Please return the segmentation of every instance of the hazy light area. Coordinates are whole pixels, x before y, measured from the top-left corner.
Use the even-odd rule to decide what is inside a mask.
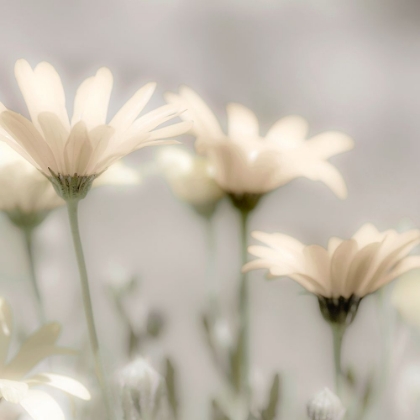
[[[4,39],[0,45],[0,102],[27,116],[27,109],[12,72],[17,59],[26,58],[32,66],[43,60],[52,63],[62,77],[70,113],[76,87],[102,65],[110,68],[115,78],[109,109],[112,116],[140,86],[155,80],[158,87],[147,109],[165,104],[163,94],[185,84],[198,92],[226,127],[226,103],[238,102],[255,111],[264,134],[277,119],[292,114],[302,115],[309,123],[310,136],[329,130],[343,131],[354,139],[354,149],[331,159],[346,181],[349,198],[340,201],[324,184],[299,178],[266,195],[249,221],[251,230],[286,233],[304,243],[326,246],[330,237],[349,238],[363,223],[372,222],[381,230],[420,227],[420,2],[416,0],[245,0],[146,0],[1,0],[0,25]],[[213,285],[208,285],[206,224],[191,208],[177,200],[153,163],[159,148],[140,149],[123,160],[144,174],[140,185],[96,188],[80,205],[80,222],[94,301],[99,337],[108,368],[119,369],[128,361],[124,349],[128,334],[107,289],[108,282],[137,275],[141,286],[125,300],[132,322],[141,327],[148,309],[160,310],[167,322],[160,338],[145,346],[144,352],[159,370],[163,357],[169,354],[178,369],[181,420],[210,420],[210,398],[223,390],[222,378],[213,366],[203,334],[200,318]],[[323,387],[334,387],[331,332],[319,313],[317,300],[288,278],[266,281],[262,270],[251,272],[251,346],[252,376],[259,385],[256,397],[265,401],[272,375],[278,371],[284,380],[280,419],[305,420],[306,402]],[[65,208],[55,209],[35,232],[35,257],[48,318],[63,324],[61,344],[76,348],[86,347],[85,322],[77,269]],[[35,310],[26,280],[27,266],[22,233],[0,214],[0,295],[8,300],[23,334],[36,327]],[[419,339],[415,328],[403,326],[393,336],[389,386],[384,390],[381,403],[367,420],[413,420],[413,413],[403,414],[401,388],[410,382],[420,397],[420,367]],[[233,320],[235,316],[240,263],[239,218],[226,198],[219,206],[214,217],[216,249],[214,276],[225,315]],[[385,318],[377,294],[363,300],[358,315],[345,336],[343,362],[354,369],[363,386],[373,368],[380,366]],[[93,379],[83,375],[81,360],[74,359],[62,369],[68,374],[75,368],[82,372],[74,375],[88,386]],[[193,150],[193,138],[186,134],[178,139]],[[391,308],[385,309],[395,323],[396,316]],[[383,294],[392,293],[392,284]]]

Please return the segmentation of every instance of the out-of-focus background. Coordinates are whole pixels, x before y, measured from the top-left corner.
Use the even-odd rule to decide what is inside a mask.
[[[8,107],[27,113],[13,74],[14,62],[24,57],[33,65],[43,60],[51,62],[63,78],[70,110],[77,85],[101,66],[110,67],[116,79],[110,109],[112,115],[139,86],[155,80],[159,87],[150,106],[164,104],[162,93],[185,83],[197,91],[209,104],[221,120],[225,121],[225,104],[230,101],[240,102],[254,110],[265,130],[281,116],[298,113],[308,119],[312,134],[331,129],[343,131],[355,139],[355,150],[332,159],[348,183],[349,199],[340,202],[325,185],[298,179],[267,196],[251,219],[251,228],[269,232],[280,231],[306,242],[326,245],[329,236],[349,237],[367,220],[384,229],[405,224],[420,225],[420,3],[416,0],[261,0],[257,1],[137,0],[1,0],[0,24],[3,40],[0,45],[0,99]],[[147,354],[153,360],[169,353],[178,367],[183,420],[206,419],[210,396],[220,391],[221,379],[213,367],[201,333],[199,316],[206,301],[206,242],[204,222],[188,208],[175,200],[161,176],[149,176],[137,187],[105,187],[93,191],[80,207],[82,232],[92,284],[100,338],[109,364],[118,367],[123,363],[122,349],[127,334],[106,292],[105,282],[120,275],[141,277],[140,292],[130,298],[132,317],[140,322],[146,306],[160,309],[168,320],[163,336]],[[306,400],[324,386],[333,386],[331,334],[318,312],[316,300],[289,280],[265,281],[262,272],[252,272],[252,351],[253,375],[265,391],[275,370],[288,380],[284,392],[288,418],[303,418]],[[79,347],[86,332],[76,265],[65,210],[54,211],[36,233],[36,256],[48,317],[64,324],[62,343]],[[34,326],[31,296],[26,281],[27,272],[22,236],[3,216],[0,220],[0,290],[14,308],[17,322],[30,331]],[[355,367],[362,379],[379,360],[381,323],[374,296],[366,298],[344,341],[344,363]],[[217,234],[217,279],[221,285],[223,305],[227,313],[234,314],[239,265],[238,225],[236,215],[227,202],[221,204],[214,221]],[[157,150],[140,150],[125,160],[130,166],[148,168]],[[384,402],[381,419],[397,419],[391,397]]]

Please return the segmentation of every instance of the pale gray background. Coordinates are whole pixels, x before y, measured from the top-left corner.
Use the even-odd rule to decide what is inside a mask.
[[[162,93],[185,83],[198,91],[223,121],[225,102],[238,101],[255,110],[265,129],[281,116],[297,112],[309,120],[312,133],[333,129],[342,130],[355,138],[355,150],[332,159],[346,179],[350,198],[341,202],[323,185],[298,179],[267,197],[251,220],[252,229],[287,232],[303,241],[325,244],[330,236],[350,236],[364,221],[372,221],[383,229],[397,226],[405,217],[420,225],[420,144],[420,3],[416,0],[223,1],[59,0],[1,0],[0,96],[5,105],[27,113],[12,73],[15,60],[24,57],[34,64],[45,59],[57,67],[65,84],[70,106],[76,86],[101,65],[109,66],[117,79],[110,106],[113,113],[139,86],[154,79],[159,84],[152,105],[163,104]],[[103,279],[109,276],[109,265],[124,264],[128,273],[140,273],[143,279],[142,294],[149,304],[160,307],[171,320],[161,346],[174,357],[181,372],[183,418],[193,420],[205,417],[209,398],[221,385],[212,367],[199,328],[198,317],[206,295],[205,276],[206,244],[201,220],[173,199],[164,181],[154,176],[135,189],[104,189],[93,192],[80,208],[87,260],[94,288],[100,338],[108,347],[107,357],[118,365],[124,332],[104,294]],[[320,388],[333,385],[330,333],[318,314],[314,298],[300,295],[301,289],[290,281],[265,282],[262,273],[252,273],[253,361],[264,384],[276,369],[292,379],[289,391],[295,398],[288,419],[303,417],[305,401]],[[65,324],[63,343],[76,344],[84,332],[79,283],[64,210],[57,210],[39,230],[37,236],[39,271],[50,318]],[[21,324],[33,312],[25,284],[26,268],[20,234],[2,218],[0,241],[0,269],[2,293],[10,298]],[[222,204],[215,221],[218,241],[217,274],[223,284],[225,308],[232,308],[239,264],[236,216],[226,203]],[[362,373],[378,359],[379,325],[372,296],[365,301],[346,339],[344,360],[358,365]],[[126,160],[135,167],[153,158],[154,150],[138,152]],[[392,411],[380,418],[394,418]]]

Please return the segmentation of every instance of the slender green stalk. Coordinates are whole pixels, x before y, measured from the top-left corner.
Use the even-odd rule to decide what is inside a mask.
[[[108,419],[113,419],[113,413],[111,407],[109,395],[103,367],[100,355],[99,343],[95,326],[93,310],[89,286],[88,276],[86,266],[80,234],[78,219],[78,204],[79,200],[68,200],[67,205],[68,213],[76,256],[78,264],[81,283],[83,300],[90,342],[94,358],[96,375],[101,388],[103,398],[107,409]]]
[[[342,353],[342,342],[346,327],[344,324],[334,323],[330,323],[332,329],[333,337],[334,358],[335,374],[335,378],[336,394],[340,396],[342,373],[341,355]]]
[[[249,401],[251,392],[250,385],[250,340],[249,336],[250,322],[249,293],[249,286],[248,275],[242,272],[241,277],[239,295],[240,325],[241,349],[241,368],[242,390],[244,391],[246,399]],[[248,221],[249,211],[242,210],[240,213],[241,217],[240,235],[241,243],[241,269],[247,260],[247,251]]]
[[[29,276],[32,286],[36,300],[37,309],[39,316],[39,320],[41,325],[45,323],[46,319],[44,311],[43,303],[36,274],[34,258],[33,251],[33,227],[23,227],[22,230],[24,234],[25,244],[28,259],[29,267]]]
[[[210,305],[211,309],[218,310],[218,298],[219,284],[217,284],[217,280],[215,277],[215,259],[216,249],[215,236],[212,221],[212,217],[210,216],[205,218],[206,229],[207,243],[207,256],[206,279],[209,296]]]

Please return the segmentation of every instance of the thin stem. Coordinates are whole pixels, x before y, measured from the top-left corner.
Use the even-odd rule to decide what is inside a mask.
[[[96,375],[101,388],[102,394],[107,410],[108,418],[113,419],[109,396],[103,367],[100,355],[99,343],[95,326],[93,310],[89,286],[88,276],[86,266],[80,235],[78,220],[78,200],[69,200],[67,203],[68,214],[70,223],[74,246],[77,259],[81,283],[84,307],[88,329],[90,343],[94,358]]]
[[[35,269],[35,265],[33,251],[33,228],[29,227],[22,228],[24,234],[25,244],[27,254],[28,258],[29,268],[29,276],[32,286],[36,300],[37,309],[39,316],[39,320],[41,325],[45,323],[46,319],[43,307],[43,303],[40,291]]]
[[[341,354],[342,354],[342,342],[346,327],[345,325],[336,323],[331,323],[331,325],[333,336],[334,359],[335,373],[335,378],[336,394],[338,395],[340,394],[342,373]]]
[[[251,393],[249,376],[250,366],[249,331],[250,325],[249,290],[248,274],[242,273],[241,277],[239,293],[240,326],[241,348],[241,378],[242,382],[241,387],[245,394],[247,400],[248,402]],[[240,212],[241,216],[240,237],[241,241],[241,269],[247,260],[247,246],[248,224],[248,220],[249,212],[243,210]]]
[[[205,218],[206,229],[207,243],[207,256],[206,279],[209,296],[209,301],[211,309],[216,311],[218,309],[218,305],[217,301],[218,299],[219,285],[215,276],[215,257],[216,249],[215,236],[212,221],[212,217],[210,216]]]

